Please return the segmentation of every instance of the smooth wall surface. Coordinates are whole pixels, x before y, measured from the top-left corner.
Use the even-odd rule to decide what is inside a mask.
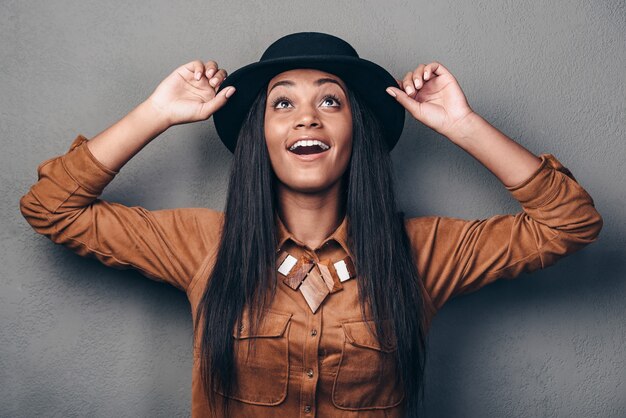
[[[381,64],[399,79],[423,62],[441,61],[458,80],[475,112],[534,153],[553,153],[590,193],[605,221],[599,241],[547,269],[490,285],[477,292],[450,301],[436,317],[431,334],[424,416],[433,417],[626,417],[626,234],[625,136],[626,94],[626,9],[623,0],[491,1],[316,1],[177,2],[7,1],[0,2],[0,130],[2,141],[0,195],[0,417],[69,416],[189,416],[190,408],[192,349],[191,313],[184,293],[131,271],[114,270],[78,256],[34,233],[19,213],[18,200],[36,180],[36,167],[43,160],[64,153],[79,132],[91,139],[147,98],[161,81],[177,67],[194,59],[213,59],[230,72],[259,59],[265,47],[291,31],[329,31],[351,43],[362,57]],[[170,128],[127,164],[101,198],[150,209],[202,206],[223,210],[231,155],[217,137],[211,120]],[[522,210],[497,179],[471,156],[408,115],[403,135],[393,152],[400,205],[409,217],[435,214],[473,219]]]

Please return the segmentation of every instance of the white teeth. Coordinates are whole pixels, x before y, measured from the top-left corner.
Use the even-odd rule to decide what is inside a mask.
[[[324,150],[326,150],[330,148],[329,146],[318,140],[299,140],[289,148],[290,152],[301,146],[309,146],[318,145]]]

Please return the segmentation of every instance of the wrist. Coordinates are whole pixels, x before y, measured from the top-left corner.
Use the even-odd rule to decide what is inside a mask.
[[[165,131],[172,126],[168,117],[165,112],[154,103],[151,98],[148,98],[137,107],[136,110],[140,115],[139,119],[153,130],[154,130],[157,135]]]
[[[454,143],[458,145],[464,142],[469,141],[476,137],[478,131],[483,128],[485,123],[488,123],[480,115],[472,111],[456,123],[454,125],[445,135],[449,139]]]

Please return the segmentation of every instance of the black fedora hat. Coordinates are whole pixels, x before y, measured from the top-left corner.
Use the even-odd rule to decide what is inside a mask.
[[[266,88],[269,81],[279,73],[293,69],[304,68],[311,68],[331,73],[341,78],[348,87],[359,94],[379,117],[389,152],[395,146],[402,132],[405,118],[405,109],[385,91],[387,87],[398,85],[394,77],[382,67],[370,61],[360,58],[355,49],[347,42],[333,35],[317,32],[299,32],[284,36],[272,43],[265,51],[259,61],[245,66],[228,75],[219,87],[218,92],[229,86],[235,86],[236,91],[220,109],[213,114],[216,130],[221,140],[230,151],[234,153],[240,128],[253,102],[261,88]]]

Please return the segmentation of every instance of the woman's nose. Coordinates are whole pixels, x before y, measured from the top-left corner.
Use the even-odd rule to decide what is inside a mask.
[[[321,123],[317,113],[317,110],[309,107],[305,107],[299,112],[296,117],[296,124],[298,127],[303,126],[317,126]]]

